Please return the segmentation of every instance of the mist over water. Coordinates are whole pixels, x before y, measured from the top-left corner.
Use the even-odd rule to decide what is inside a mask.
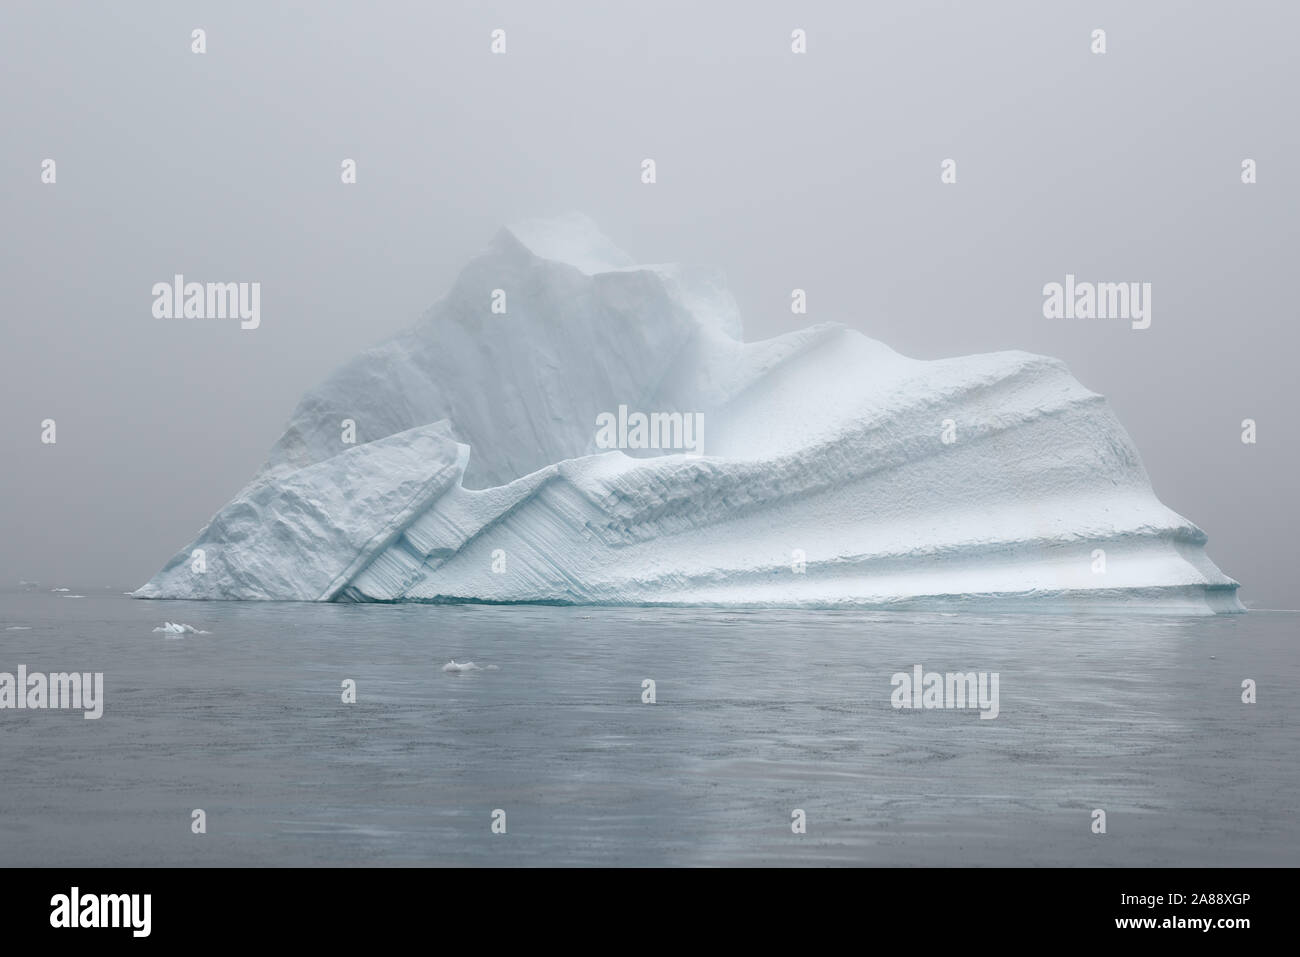
[[[82,589],[83,600],[48,592],[0,593],[0,669],[104,671],[104,715],[92,722],[73,711],[7,711],[0,723],[7,772],[0,793],[0,864],[459,864],[1292,865],[1300,848],[1300,733],[1293,638],[1300,615],[1273,611],[1204,619],[670,609],[185,602],[144,602]],[[898,710],[890,706],[891,676],[920,664],[927,670],[998,672],[1001,706],[996,720],[981,720],[977,710]],[[212,632],[175,639],[151,632],[165,619]],[[1261,705],[1240,701],[1244,678],[1257,680]],[[457,676],[441,670],[453,658],[486,669]],[[207,834],[189,832],[195,808],[207,812]],[[807,834],[791,833],[791,812],[806,811]],[[1092,834],[1090,814],[1107,812],[1107,834]],[[507,834],[490,832],[495,808],[507,813]],[[357,703],[341,702],[341,682],[356,681]],[[642,681],[655,681],[656,704],[642,704]]]
[[[1177,3],[789,3],[772,0],[660,0],[656,4],[424,2],[194,5],[157,0],[102,4],[8,1],[0,5],[0,219],[0,281],[7,305],[0,320],[0,542],[0,585],[22,578],[95,580],[111,568],[140,586],[257,472],[301,395],[345,360],[415,322],[504,223],[580,209],[640,262],[691,262],[723,269],[752,340],[827,320],[846,323],[909,356],[926,359],[1018,348],[1059,358],[1085,386],[1106,396],[1137,446],[1161,500],[1210,534],[1208,554],[1259,605],[1300,608],[1295,575],[1300,519],[1292,478],[1300,469],[1293,361],[1297,124],[1295,47],[1300,7],[1285,0],[1243,6]],[[1081,281],[1152,283],[1152,324],[1044,318],[1042,287],[1072,274]],[[151,288],[179,273],[194,281],[260,283],[260,322],[156,319]],[[58,446],[40,444],[41,421],[58,420]],[[1258,445],[1241,444],[1242,419],[1259,422]],[[494,28],[508,32],[508,55],[489,52]],[[807,315],[790,314],[794,288],[807,291]],[[639,182],[644,158],[657,160],[657,184]],[[1090,53],[1090,33],[1107,30],[1107,54]],[[1239,181],[1245,157],[1258,162],[1258,183]],[[206,29],[207,53],[191,53],[191,30]],[[58,161],[57,184],[40,182],[44,159]],[[791,54],[794,28],[807,31],[807,54]],[[357,183],[340,183],[340,163],[356,160]],[[956,183],[941,183],[941,162],[956,161]]]

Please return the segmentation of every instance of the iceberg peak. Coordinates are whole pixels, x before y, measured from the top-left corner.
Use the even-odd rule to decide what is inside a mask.
[[[567,264],[590,276],[636,265],[632,258],[608,239],[594,222],[583,213],[569,212],[556,217],[529,219],[506,226],[498,233],[497,242],[512,240],[540,259]]]

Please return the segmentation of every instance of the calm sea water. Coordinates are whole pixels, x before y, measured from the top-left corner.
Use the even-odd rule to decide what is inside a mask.
[[[103,671],[105,715],[95,722],[69,711],[0,710],[0,865],[677,865],[838,864],[885,865],[1300,865],[1300,660],[1295,645],[1300,614],[1273,611],[1210,619],[462,606],[378,606],[137,601],[99,587],[72,598],[44,591],[0,593],[0,671]],[[892,709],[890,676],[918,664],[929,670],[998,672],[1001,714],[981,721],[976,711]],[[173,640],[151,631],[166,618],[212,632]],[[440,670],[452,658],[497,668],[455,677]],[[1258,682],[1258,704],[1240,702],[1245,678]],[[1090,833],[1094,808],[1107,811],[1107,834]],[[807,834],[791,833],[791,811],[806,811]],[[207,814],[207,834],[190,833],[194,808]],[[506,811],[506,834],[491,833],[493,809]],[[343,679],[356,681],[358,702],[341,702]],[[645,678],[655,680],[657,704],[641,703]]]

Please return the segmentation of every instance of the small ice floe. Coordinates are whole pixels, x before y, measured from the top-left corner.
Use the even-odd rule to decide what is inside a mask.
[[[65,593],[70,591],[70,589],[65,587],[57,587],[51,589],[51,592],[58,593]]]
[[[443,666],[442,670],[444,673],[459,674],[464,674],[476,671],[493,670],[499,670],[497,665],[489,665],[484,668],[471,661],[463,663],[457,663],[454,659]]]
[[[172,636],[178,636],[188,634],[210,634],[210,632],[197,629],[190,625],[182,623],[175,623],[167,621],[161,626],[153,629],[153,633],[162,633]]]
[[[12,631],[31,630],[31,626],[8,626],[4,629],[7,631]]]
[[[86,597],[86,596],[78,594],[66,594],[59,597],[70,599],[82,599]]]

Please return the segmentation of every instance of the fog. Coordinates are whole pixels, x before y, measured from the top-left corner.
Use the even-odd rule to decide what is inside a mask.
[[[302,393],[344,360],[412,323],[505,222],[580,209],[640,262],[689,261],[723,268],[753,340],[828,319],[843,322],[920,359],[1017,348],[1060,357],[1086,386],[1105,395],[1139,447],[1159,498],[1210,534],[1208,552],[1254,606],[1297,608],[1296,302],[1299,8],[1290,3],[704,3],[54,3],[5,2],[0,9],[0,290],[0,587],[25,579],[80,588],[141,585],[255,473]],[[151,287],[180,273],[198,280],[261,283],[261,324],[154,317]],[[1072,273],[1082,281],[1151,283],[1151,327],[1121,321],[1044,318],[1043,287]],[[793,288],[807,290],[808,315],[791,314]],[[656,160],[657,183],[641,183],[642,159]],[[1243,159],[1256,160],[1258,183],[1242,184]],[[791,53],[793,29],[807,31],[807,53]],[[341,183],[342,160],[356,160],[357,183]],[[941,161],[956,160],[957,182],[940,182]],[[492,30],[505,30],[506,54],[490,52]],[[1106,30],[1106,54],[1090,52],[1094,29]],[[57,422],[57,443],[41,442],[43,420]],[[193,29],[206,30],[206,53],[191,52]],[[1246,418],[1257,422],[1257,443],[1240,440]],[[56,182],[42,183],[43,160],[56,160]]]

